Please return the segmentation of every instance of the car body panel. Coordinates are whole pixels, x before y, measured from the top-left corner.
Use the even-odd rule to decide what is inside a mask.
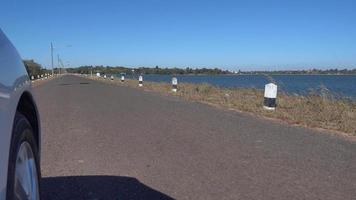
[[[31,95],[31,83],[29,79],[28,75],[22,60],[14,47],[4,34],[0,28],[0,199],[5,199],[6,186],[7,182],[7,177],[9,154],[11,138],[13,123],[18,103],[23,93],[27,92]]]

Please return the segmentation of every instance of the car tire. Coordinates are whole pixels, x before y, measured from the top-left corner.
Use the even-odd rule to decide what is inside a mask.
[[[40,173],[39,154],[37,146],[34,138],[33,129],[30,124],[26,117],[20,113],[16,113],[14,121],[11,142],[9,158],[8,173],[7,186],[6,199],[9,200],[36,199],[36,200],[40,199]]]

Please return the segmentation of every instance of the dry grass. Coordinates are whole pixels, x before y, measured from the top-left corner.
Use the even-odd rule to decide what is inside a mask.
[[[171,92],[171,85],[167,83],[149,82],[145,81],[142,89],[157,92],[166,95],[180,96],[188,100],[203,102],[231,109],[258,114],[266,117],[279,119],[293,124],[297,124],[309,127],[326,129],[340,131],[356,137],[356,102],[344,99],[334,99],[326,95],[292,96],[294,95],[279,94],[277,100],[278,108],[274,111],[268,111],[262,108],[263,100],[263,91],[255,89],[231,89],[221,88],[207,84],[196,84],[180,83],[178,86],[178,93]],[[111,81],[103,79],[94,79],[113,84],[119,84],[138,88],[138,80],[125,80],[125,83],[122,83],[118,80]]]

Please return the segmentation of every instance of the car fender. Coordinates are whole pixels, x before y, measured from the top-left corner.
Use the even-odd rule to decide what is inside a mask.
[[[5,199],[5,195],[7,181],[8,161],[10,145],[12,134],[13,123],[17,107],[20,99],[22,95],[26,92],[31,93],[31,83],[24,65],[16,49],[15,48],[0,29],[0,139],[0,199]]]

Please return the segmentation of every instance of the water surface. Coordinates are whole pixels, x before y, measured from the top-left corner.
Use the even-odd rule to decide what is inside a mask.
[[[326,89],[330,93],[337,96],[349,97],[356,98],[356,75],[274,75],[269,77],[261,75],[177,75],[178,82],[197,83],[206,83],[221,87],[225,87],[232,88],[236,87],[243,88],[252,88],[263,89],[265,84],[269,83],[271,78],[278,84],[278,90],[291,94],[305,95],[311,92],[319,92]],[[173,75],[145,75],[143,80],[161,82],[170,82]]]

